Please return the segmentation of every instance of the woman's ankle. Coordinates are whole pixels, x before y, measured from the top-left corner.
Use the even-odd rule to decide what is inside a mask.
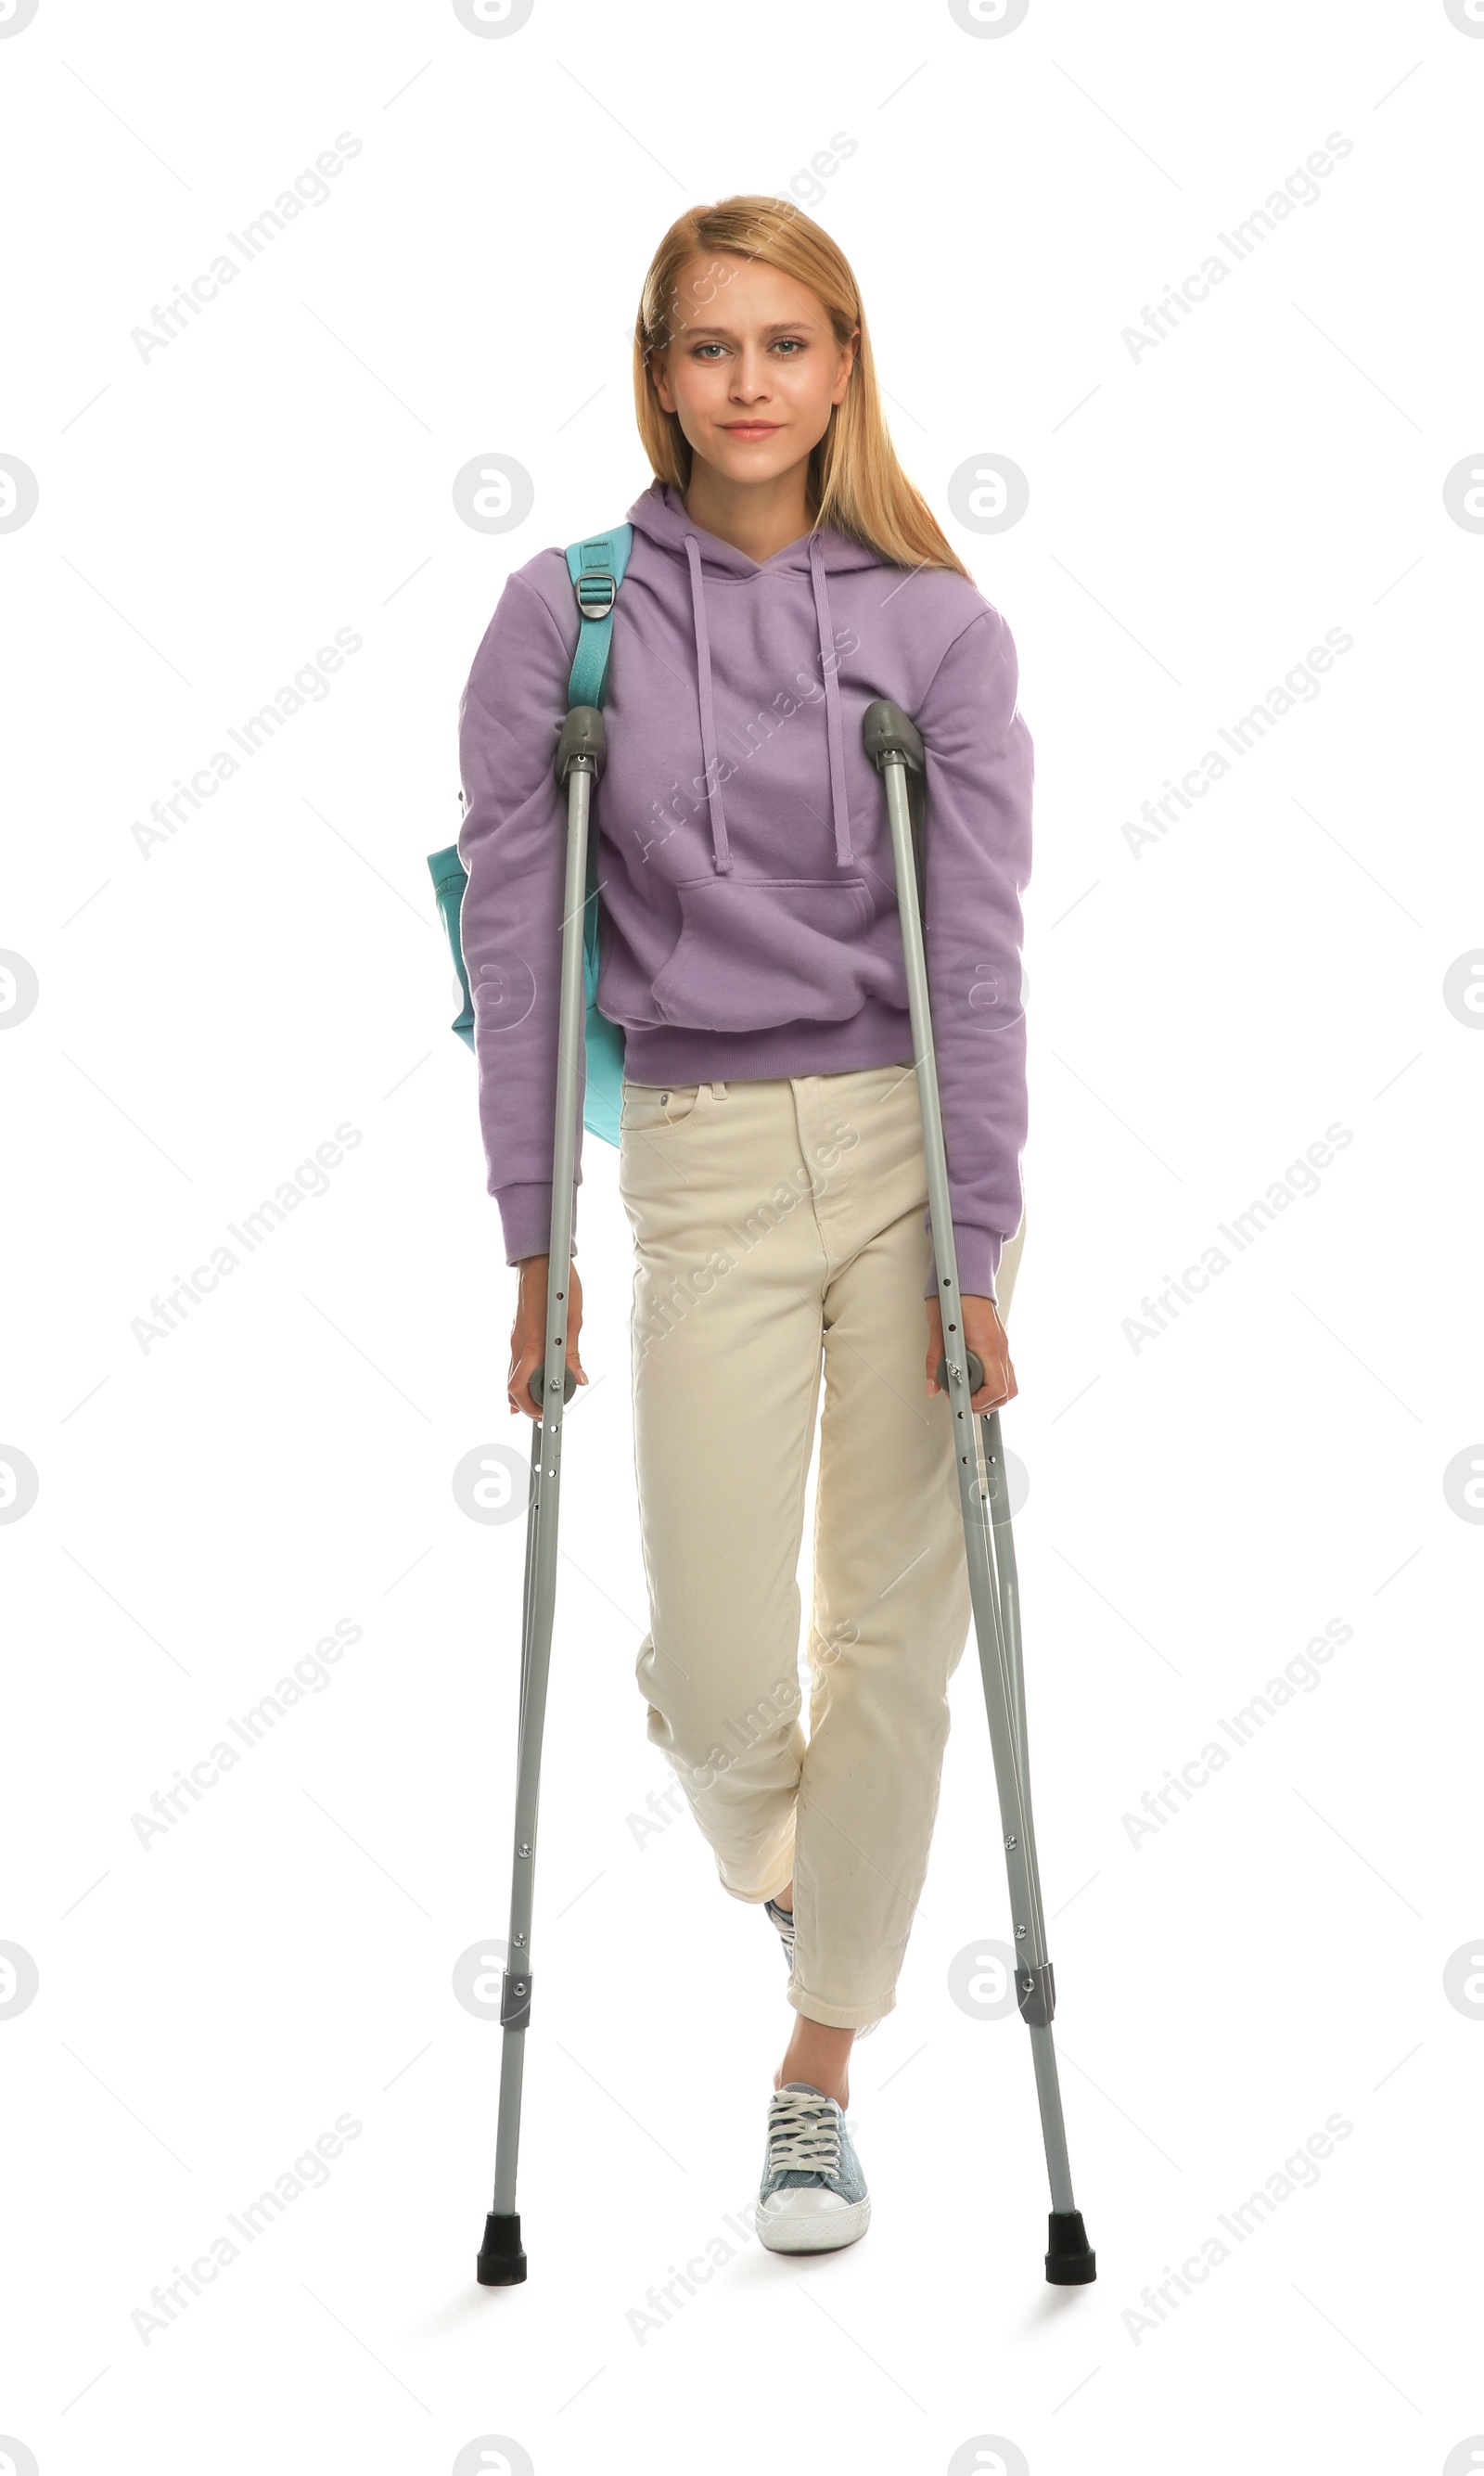
[[[830,2097],[846,2112],[850,2106],[849,2077],[833,2074],[821,2067],[808,2071],[799,2068],[780,2068],[774,2081],[775,2092],[780,2091],[790,2082],[805,2081]]]
[[[794,2079],[806,2081],[834,2098],[844,2109],[849,2103],[849,2064],[854,2030],[830,2027],[799,2014],[796,2027],[774,2083],[776,2091]]]

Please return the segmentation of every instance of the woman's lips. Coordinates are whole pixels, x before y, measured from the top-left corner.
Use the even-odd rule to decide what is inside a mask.
[[[754,438],[774,434],[782,425],[764,423],[740,423],[722,425],[730,434],[743,438]]]

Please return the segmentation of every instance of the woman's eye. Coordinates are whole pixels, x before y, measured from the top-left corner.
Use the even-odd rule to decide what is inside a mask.
[[[796,358],[805,349],[802,338],[781,338],[774,348],[781,350],[786,358]],[[691,359],[702,359],[724,352],[727,348],[719,342],[705,342],[691,349]]]

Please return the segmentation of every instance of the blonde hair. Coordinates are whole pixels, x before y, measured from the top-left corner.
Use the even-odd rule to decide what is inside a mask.
[[[742,193],[685,210],[664,234],[645,278],[634,331],[633,378],[637,425],[655,475],[684,493],[690,479],[693,454],[677,415],[663,410],[655,388],[650,359],[669,346],[681,269],[694,258],[736,257],[773,266],[807,286],[825,306],[838,348],[857,334],[855,357],[844,399],[830,412],[828,429],[809,456],[805,501],[812,528],[830,524],[893,565],[950,568],[975,582],[898,460],[882,412],[868,328],[857,285],[845,255],[823,229],[787,199]]]

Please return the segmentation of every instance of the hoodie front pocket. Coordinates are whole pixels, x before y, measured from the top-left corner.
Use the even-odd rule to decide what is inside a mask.
[[[856,947],[873,909],[870,893],[862,878],[842,876],[814,879],[744,879],[729,874],[680,881],[676,888],[683,913],[680,936],[654,981],[654,1000],[665,1024],[722,1031],[750,1031],[801,1020],[845,1020],[858,1011],[864,992]]]

